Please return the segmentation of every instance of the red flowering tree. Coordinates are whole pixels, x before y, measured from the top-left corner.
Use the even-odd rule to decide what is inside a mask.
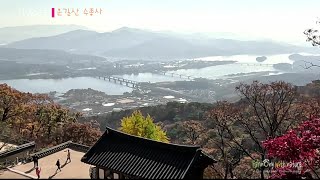
[[[285,134],[279,137],[265,141],[263,144],[266,149],[268,153],[268,158],[274,158],[274,161],[284,161],[290,163],[297,164],[300,166],[290,166],[293,164],[287,164],[279,168],[274,169],[270,178],[288,178],[292,177],[297,178],[308,178],[315,177],[319,179],[320,163],[320,118],[313,118],[309,120],[304,122],[294,129],[289,131]]]

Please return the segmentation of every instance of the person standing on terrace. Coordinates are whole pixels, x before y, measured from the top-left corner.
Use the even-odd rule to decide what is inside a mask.
[[[40,178],[41,167],[40,169],[37,165],[36,170],[36,174],[38,178],[39,180]]]

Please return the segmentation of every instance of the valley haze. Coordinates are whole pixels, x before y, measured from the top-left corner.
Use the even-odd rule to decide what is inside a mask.
[[[18,177],[36,179],[35,175],[48,178],[137,179],[168,177],[202,179],[289,179],[293,177],[304,179],[319,179],[320,175],[320,73],[320,23],[319,14],[320,0],[240,0],[86,0],[1,0],[0,10],[0,179],[10,179]],[[297,163],[303,167],[290,167],[291,162]],[[271,163],[265,168],[267,160]]]

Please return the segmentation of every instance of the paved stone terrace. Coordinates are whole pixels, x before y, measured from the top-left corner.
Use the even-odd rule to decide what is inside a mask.
[[[27,177],[16,173],[12,172],[8,170],[0,170],[0,179],[31,179]]]
[[[85,164],[80,161],[85,153],[77,151],[70,149],[71,157],[71,163],[66,163],[67,153],[67,148],[62,150],[48,156],[39,159],[39,167],[41,168],[40,179],[64,179],[62,178],[70,179],[90,179],[89,172],[90,165]],[[34,177],[38,177],[36,175],[35,169],[33,169],[34,164],[31,161],[30,163],[19,165],[12,168],[14,170],[22,172]],[[14,178],[12,172],[7,172],[1,175],[0,174],[0,179],[10,178],[10,177]],[[56,163],[57,159],[60,159],[61,167],[62,171],[56,171],[57,168]],[[26,178],[28,177],[23,177]]]

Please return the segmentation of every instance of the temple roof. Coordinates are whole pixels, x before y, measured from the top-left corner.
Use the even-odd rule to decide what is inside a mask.
[[[29,142],[24,144],[23,144],[11,149],[0,153],[0,159],[5,158],[12,155],[22,152],[26,150],[35,148],[35,142]]]
[[[148,139],[127,134],[107,127],[105,132],[96,143],[84,156],[81,161],[85,163],[108,169],[134,177],[147,178],[169,178],[180,179],[184,178],[191,169],[196,167],[203,168],[216,162],[214,159],[202,152],[200,146],[190,146],[173,144],[160,142]]]
[[[89,147],[81,144],[75,143],[71,141],[67,141],[67,142],[62,143],[58,145],[51,147],[35,153],[30,154],[30,156],[34,156],[37,155],[39,159],[50,155],[60,151],[67,148],[73,149],[84,153],[88,151],[89,149]]]

